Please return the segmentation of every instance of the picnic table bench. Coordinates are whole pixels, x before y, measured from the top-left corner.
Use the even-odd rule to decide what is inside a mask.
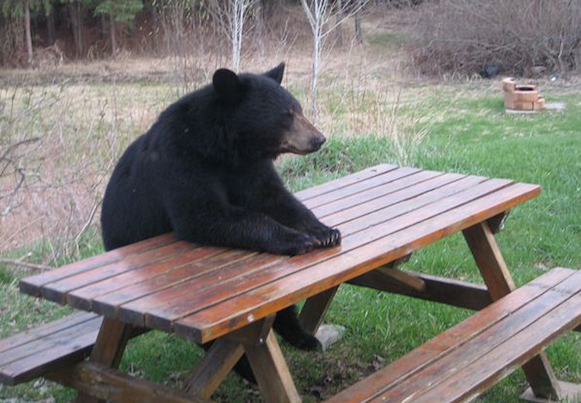
[[[574,388],[556,380],[543,348],[559,336],[581,324],[581,275],[571,269],[555,269],[517,291],[494,237],[510,209],[540,194],[539,186],[483,177],[380,165],[297,193],[297,197],[327,225],[339,228],[343,236],[342,245],[292,257],[200,245],[179,241],[169,233],[21,280],[20,291],[86,311],[0,341],[0,382],[12,385],[43,376],[79,390],[78,402],[109,400],[117,402],[207,402],[242,355],[246,353],[265,402],[297,402],[301,400],[271,327],[275,313],[306,298],[300,320],[314,335],[340,284],[347,283],[481,311],[334,397],[328,402],[466,402],[522,365],[535,399],[558,399]],[[172,332],[197,343],[214,342],[188,379],[186,389],[181,391],[128,376],[116,370],[128,340],[151,329]],[[414,251],[462,230],[486,286],[400,270],[396,266]]]

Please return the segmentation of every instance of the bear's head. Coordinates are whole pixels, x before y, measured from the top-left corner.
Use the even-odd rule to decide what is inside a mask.
[[[214,73],[212,85],[223,110],[232,134],[235,138],[234,142],[239,152],[247,157],[267,157],[274,158],[283,153],[307,154],[319,150],[326,139],[324,135],[311,124],[303,114],[302,109],[298,101],[285,89],[281,85],[285,66],[282,64],[263,74],[237,74],[227,69],[219,69]]]

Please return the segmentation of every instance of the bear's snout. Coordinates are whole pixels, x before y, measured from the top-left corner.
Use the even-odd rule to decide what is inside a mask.
[[[282,140],[280,152],[289,152],[302,155],[318,151],[325,142],[326,140],[325,136],[311,123],[301,113],[295,113],[293,123],[289,130],[284,135]]]
[[[320,149],[322,145],[326,142],[326,137],[320,133],[319,132],[316,136],[311,139],[311,143],[312,147],[315,151]]]

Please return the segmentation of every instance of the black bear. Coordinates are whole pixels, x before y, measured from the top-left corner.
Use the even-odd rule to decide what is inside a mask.
[[[303,116],[299,102],[281,86],[284,63],[263,74],[238,74],[226,69],[219,69],[214,74],[212,83],[182,98],[163,111],[149,131],[134,141],[123,154],[114,170],[104,196],[101,220],[105,249],[109,250],[172,231],[178,239],[210,245],[242,248],[272,253],[293,255],[305,253],[316,247],[340,244],[340,231],[325,226],[285,188],[274,167],[273,160],[282,153],[306,154],[319,150],[326,138]],[[304,349],[320,348],[318,340],[301,329],[295,310],[291,307],[278,314],[273,328],[291,344]]]

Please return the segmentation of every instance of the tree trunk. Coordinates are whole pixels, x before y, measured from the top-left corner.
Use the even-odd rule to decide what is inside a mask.
[[[110,31],[111,43],[112,57],[115,57],[117,53],[117,48],[116,33],[114,16],[110,13]]]
[[[83,55],[82,26],[83,21],[81,4],[77,1],[68,4],[69,13],[70,13],[71,24],[77,57],[81,57]]]
[[[100,17],[100,38],[103,39],[107,38],[109,29],[108,28],[107,24],[106,15],[105,14],[101,14]]]
[[[361,44],[363,41],[363,34],[361,24],[361,18],[362,10],[360,10],[356,12],[355,17],[355,39],[356,43]]]
[[[28,66],[32,66],[33,60],[32,35],[31,37],[31,24],[30,13],[29,2],[28,0],[24,0],[24,18],[25,38],[28,60]]]
[[[312,68],[311,87],[310,91],[311,111],[311,119],[313,123],[316,123],[318,113],[317,96],[318,79],[319,71],[319,65],[321,53],[321,43],[322,39],[321,34],[321,28],[318,24],[313,37],[313,49]],[[317,24],[319,23],[317,20]]]
[[[46,17],[47,19],[47,30],[48,42],[48,46],[53,46],[55,43],[55,18],[54,14],[55,12],[54,7]]]
[[[343,1],[341,0],[337,0],[336,3],[337,10],[336,15],[335,17],[338,24],[337,25],[335,29],[336,35],[336,44],[340,47],[344,46],[343,45],[344,39],[344,34],[342,25],[341,21],[342,21],[344,17],[343,12]]]

